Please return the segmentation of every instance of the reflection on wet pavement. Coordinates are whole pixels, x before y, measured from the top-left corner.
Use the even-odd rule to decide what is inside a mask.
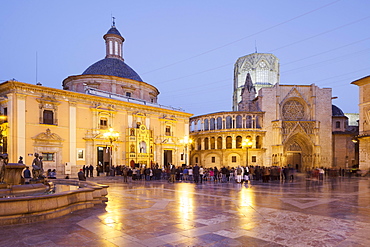
[[[206,183],[202,184],[186,183],[169,183],[162,181],[137,181],[127,184],[123,183],[121,177],[103,177],[90,179],[110,186],[108,190],[108,202],[104,205],[99,205],[93,208],[78,211],[57,219],[31,224],[0,227],[1,234],[0,246],[370,246],[370,199],[368,178],[342,178],[320,181],[306,180],[302,177],[291,183],[281,183],[277,181],[266,183],[254,181],[248,185],[231,183]]]

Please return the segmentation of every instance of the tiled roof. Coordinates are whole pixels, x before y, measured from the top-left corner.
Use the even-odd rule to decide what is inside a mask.
[[[332,116],[345,116],[342,110],[338,107],[334,105],[332,105]]]
[[[115,27],[111,27],[108,31],[107,34],[114,34],[118,35],[122,37],[120,33]]]
[[[126,78],[138,81],[142,81],[142,80],[138,74],[130,67],[126,64],[122,60],[114,58],[105,58],[95,63],[86,69],[82,74],[85,75],[104,75],[115,76],[119,77]]]

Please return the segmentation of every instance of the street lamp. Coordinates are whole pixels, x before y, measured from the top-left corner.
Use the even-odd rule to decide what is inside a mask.
[[[111,170],[112,164],[112,156],[113,142],[117,141],[118,137],[119,137],[119,133],[113,130],[115,129],[111,128],[110,127],[109,132],[105,132],[103,135],[107,140],[108,138],[110,142],[109,163],[109,170]]]
[[[185,164],[187,167],[187,155],[188,145],[192,143],[192,139],[189,138],[189,136],[185,136],[184,139],[181,139],[180,142],[181,143],[184,145],[184,151],[185,155],[184,153],[185,157],[184,155],[185,160]]]
[[[246,166],[248,166],[248,149],[252,147],[253,144],[251,140],[247,138],[247,139],[243,141],[242,146],[245,147],[246,147]]]

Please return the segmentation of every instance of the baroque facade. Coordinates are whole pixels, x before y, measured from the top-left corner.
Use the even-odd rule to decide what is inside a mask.
[[[56,169],[58,174],[75,174],[84,165],[96,165],[101,164],[106,169],[113,165],[150,165],[157,164],[161,167],[169,162],[178,165],[183,163],[183,157],[181,140],[189,134],[189,120],[190,114],[178,109],[157,104],[159,90],[153,86],[143,81],[137,73],[125,63],[121,53],[124,39],[113,24],[104,37],[106,44],[106,57],[87,68],[81,75],[71,76],[63,80],[63,90],[25,83],[12,80],[0,84],[0,110],[3,117],[0,119],[2,151],[9,154],[10,162],[16,162],[19,156],[23,156],[26,164],[31,165],[34,153],[39,153],[44,157],[44,169]]]

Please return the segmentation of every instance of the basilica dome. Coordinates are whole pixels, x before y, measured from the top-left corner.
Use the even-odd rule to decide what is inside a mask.
[[[95,63],[86,69],[82,74],[83,75],[102,75],[115,76],[123,78],[125,78],[142,82],[142,80],[138,74],[129,66],[123,61],[119,59],[113,58],[105,58]]]

